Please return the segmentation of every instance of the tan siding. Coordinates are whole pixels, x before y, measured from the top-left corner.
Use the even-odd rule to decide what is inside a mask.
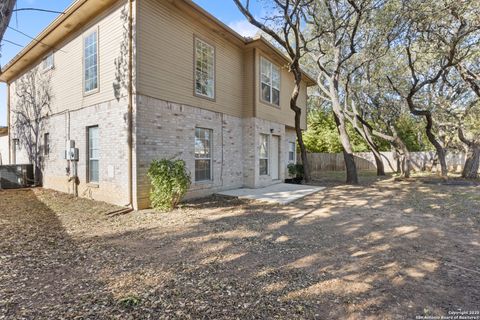
[[[137,30],[137,54],[138,72],[136,76],[139,94],[228,114],[240,117],[250,117],[257,116],[263,119],[293,126],[293,112],[289,109],[288,102],[292,87],[291,76],[286,70],[282,70],[281,106],[280,111],[276,108],[260,103],[259,96],[258,57],[262,54],[260,49],[242,45],[211,29],[167,1],[144,0],[138,3],[139,15]],[[117,70],[114,61],[122,56],[120,48],[124,39],[124,27],[127,23],[122,17],[122,10],[126,7],[127,1],[123,0],[93,20],[56,47],[54,58],[55,68],[51,71],[53,92],[52,113],[58,113],[68,109],[73,110],[116,99],[113,86],[116,81]],[[193,94],[193,44],[194,34],[214,45],[216,50],[216,100],[212,101],[198,97]],[[83,89],[83,37],[90,29],[99,27],[99,92],[84,96]],[[306,88],[300,96],[299,103],[303,108],[306,103]],[[121,92],[122,97],[127,94],[124,88]],[[11,92],[14,93],[15,83],[13,83]]]
[[[53,114],[69,109],[72,110],[116,99],[115,98],[113,87],[116,73],[115,60],[121,55],[120,48],[123,38],[123,25],[127,22],[122,20],[121,11],[126,5],[126,1],[120,1],[119,3],[96,18],[84,27],[57,46],[54,55],[54,69],[50,71],[51,75],[51,86],[53,97],[51,108]],[[83,36],[90,30],[98,27],[99,71],[99,91],[89,95],[84,95],[83,90]],[[15,81],[12,85],[12,95],[14,95]],[[122,95],[126,95],[125,89]],[[40,60],[37,65],[41,63]]]
[[[138,41],[139,66],[138,71],[138,90],[140,94],[175,102],[199,107],[241,117],[244,97],[243,88],[244,79],[243,72],[243,49],[213,32],[202,24],[192,19],[176,7],[164,1],[145,0],[141,2],[139,13],[140,19]],[[193,42],[195,35],[215,46],[216,56],[216,93],[215,102],[194,96],[193,63]]]
[[[290,99],[294,86],[294,79],[293,74],[289,73],[285,65],[269,56],[265,51],[257,50],[255,71],[257,75],[256,92],[256,116],[259,118],[284,124],[294,127],[294,113],[290,108]],[[280,107],[262,102],[260,98],[260,58],[262,56],[268,59],[281,68]],[[302,129],[306,129],[306,106],[307,94],[306,85],[303,83],[297,104],[302,108]]]
[[[255,90],[255,66],[254,61],[255,49],[247,49],[244,54],[244,63],[245,61],[244,67],[245,73],[244,82],[243,87],[244,85],[244,108],[243,117],[255,117],[255,98],[254,94]]]

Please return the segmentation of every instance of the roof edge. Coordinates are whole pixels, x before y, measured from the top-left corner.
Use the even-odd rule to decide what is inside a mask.
[[[53,31],[63,22],[75,12],[81,6],[89,0],[75,0],[70,6],[65,9],[64,14],[61,14],[57,17],[44,29],[34,38],[36,39],[31,41],[18,53],[2,68],[1,67],[0,77],[37,45],[39,44]]]
[[[42,42],[48,35],[54,31],[67,19],[90,0],[75,0],[64,12],[64,14],[60,15],[56,18],[34,39],[38,40],[33,40],[8,62],[1,70],[0,77],[0,82],[9,82],[3,79],[7,71],[16,64],[34,48]],[[291,59],[261,35],[256,36],[252,38],[244,37],[213,15],[191,0],[180,0],[189,6],[212,21],[220,27],[239,40],[245,45],[258,41],[262,42],[270,48],[275,53],[284,60],[291,63]],[[302,70],[303,75],[307,78],[307,85],[311,86],[316,85],[316,81],[309,74]]]

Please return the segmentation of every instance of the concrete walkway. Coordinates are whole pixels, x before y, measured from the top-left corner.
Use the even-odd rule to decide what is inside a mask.
[[[280,183],[271,186],[255,189],[244,188],[231,190],[217,193],[221,195],[237,197],[241,199],[248,199],[272,203],[287,204],[324,189],[324,187]]]

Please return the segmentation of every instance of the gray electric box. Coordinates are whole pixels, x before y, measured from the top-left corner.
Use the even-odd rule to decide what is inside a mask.
[[[78,161],[79,159],[79,149],[77,148],[71,148],[66,151],[66,160],[74,161]]]
[[[65,159],[71,161],[78,161],[79,159],[79,152],[78,148],[75,148],[75,141],[73,140],[68,140],[66,141],[65,150]]]

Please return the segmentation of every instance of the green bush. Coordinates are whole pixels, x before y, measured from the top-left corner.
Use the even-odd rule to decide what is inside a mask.
[[[152,186],[150,194],[150,198],[153,208],[164,210],[172,210],[177,206],[187,191],[191,183],[190,173],[187,171],[184,160],[174,160],[162,159],[160,160],[154,160],[151,164],[148,173]]]
[[[296,166],[296,177],[299,178],[303,179],[304,177],[304,168],[303,164],[298,164],[298,163],[294,166]]]
[[[303,179],[304,175],[304,166],[301,164],[296,164],[290,163],[289,165],[288,163],[287,169],[290,176],[293,176],[300,179]]]
[[[296,176],[296,165],[294,163],[290,163],[287,165],[287,169],[290,176]]]

